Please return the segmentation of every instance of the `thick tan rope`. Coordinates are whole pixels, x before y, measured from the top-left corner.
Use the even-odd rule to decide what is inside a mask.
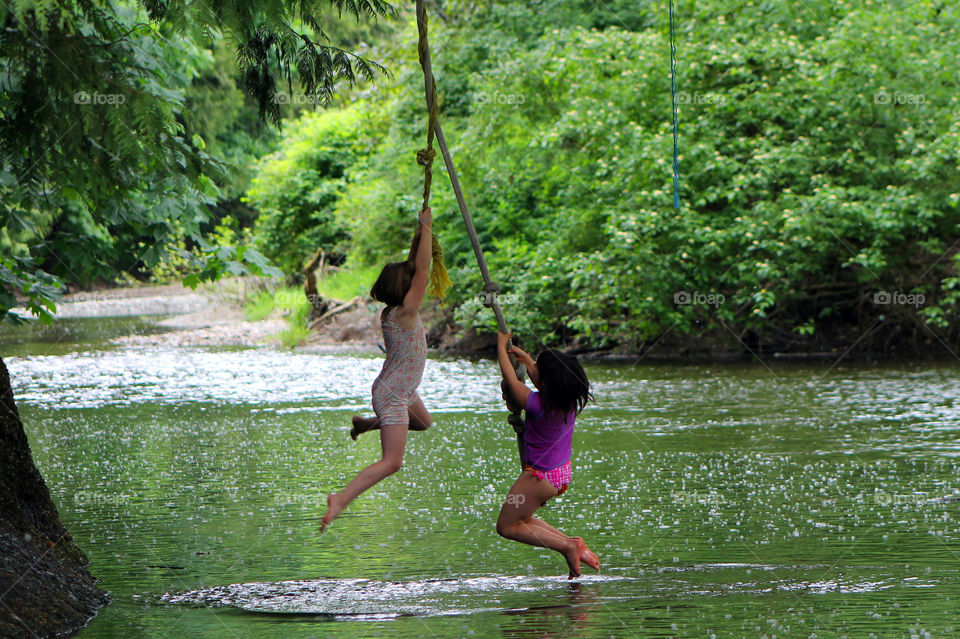
[[[497,321],[499,329],[505,333],[509,331],[497,298],[500,287],[491,278],[472,218],[466,203],[457,174],[438,117],[438,102],[435,78],[433,74],[427,34],[428,30],[426,9],[424,0],[416,0],[416,13],[419,36],[418,49],[420,63],[423,68],[426,100],[429,114],[427,148],[417,152],[417,162],[425,167],[424,206],[428,203],[432,181],[431,165],[435,155],[433,148],[433,140],[435,136],[440,149],[477,262],[484,284],[484,306],[491,308]],[[508,420],[517,434],[521,463],[523,463],[523,421],[518,410]],[[517,365],[517,374],[522,380],[525,372],[522,364]]]
[[[438,109],[438,102],[435,81],[430,73],[430,81],[427,86],[429,115],[426,148],[417,152],[417,161],[424,169],[423,208],[429,206],[432,182],[432,163],[436,155],[433,145],[437,123]],[[443,300],[451,283],[444,260],[442,249],[435,233],[432,237],[432,266],[430,276],[429,293]],[[425,68],[429,68],[429,53],[426,36],[427,25],[424,20],[420,35],[419,48],[420,62],[424,64],[424,55],[427,60]]]

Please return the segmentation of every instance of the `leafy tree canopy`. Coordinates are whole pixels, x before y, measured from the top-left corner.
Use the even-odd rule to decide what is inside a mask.
[[[395,9],[380,0],[331,0],[329,5],[293,0],[203,3],[147,0],[91,3],[63,0],[0,4],[0,250],[0,312],[10,317],[14,291],[28,297],[28,309],[47,319],[62,280],[84,283],[156,265],[180,236],[193,237],[200,248],[192,254],[205,277],[216,277],[220,271],[206,262],[262,273],[271,269],[253,249],[228,251],[200,243],[200,228],[229,180],[224,162],[206,152],[203,137],[186,133],[204,128],[186,107],[186,92],[208,48],[221,38],[235,46],[243,88],[256,101],[259,118],[280,126],[283,105],[282,86],[292,95],[295,78],[306,97],[317,103],[329,102],[340,83],[348,85],[384,71],[380,64],[338,46],[334,39],[337,22],[329,20],[329,9],[357,20],[391,18]]]

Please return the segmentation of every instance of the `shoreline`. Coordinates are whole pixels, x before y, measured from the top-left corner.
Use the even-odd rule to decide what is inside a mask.
[[[157,316],[155,325],[165,330],[154,333],[134,333],[109,339],[107,343],[125,346],[192,347],[282,347],[278,334],[288,328],[288,322],[277,312],[262,320],[251,321],[246,318],[243,301],[251,286],[263,289],[263,281],[255,278],[235,278],[201,285],[195,290],[176,284],[106,287],[64,295],[57,303],[57,319],[83,319]],[[643,362],[684,365],[695,364],[791,363],[822,364],[953,360],[957,357],[947,351],[874,353],[853,352],[849,344],[831,346],[830,350],[799,352],[752,352],[748,349],[700,350],[693,352],[687,346],[667,345],[658,352],[656,342],[653,348],[645,350],[566,348],[587,363],[636,364]],[[346,312],[331,316],[311,331],[307,343],[292,347],[299,352],[326,354],[351,352],[367,354],[380,353],[382,344],[377,318],[378,304],[362,301]],[[459,336],[441,321],[432,322],[427,316],[429,349],[434,354],[489,358],[495,355],[495,337],[468,331]]]

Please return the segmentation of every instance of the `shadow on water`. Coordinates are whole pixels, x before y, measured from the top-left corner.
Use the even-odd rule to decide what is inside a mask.
[[[844,601],[844,606],[868,619],[882,619],[876,604],[899,590],[912,590],[912,596],[924,597],[923,589],[937,587],[937,580],[898,577],[880,566],[776,565],[731,563],[659,567],[641,570],[639,576],[591,575],[572,582],[562,577],[490,576],[388,582],[368,579],[314,580],[235,584],[164,595],[155,603],[192,608],[227,608],[227,615],[239,621],[257,619],[295,629],[314,622],[399,622],[407,618],[419,618],[424,623],[433,616],[464,620],[469,627],[482,622],[512,637],[553,637],[608,632],[613,636],[692,636],[678,631],[678,621],[701,618],[716,620],[721,611],[731,627],[748,628],[757,621],[749,611],[767,608],[768,613],[754,629],[771,628],[789,636],[789,625],[775,611],[779,607],[802,609],[816,621],[818,604],[806,597],[824,597],[824,607],[835,605],[829,595],[864,595],[872,598],[858,602]]]

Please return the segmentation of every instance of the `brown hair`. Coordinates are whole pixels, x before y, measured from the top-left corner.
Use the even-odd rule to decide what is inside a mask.
[[[371,298],[391,306],[402,306],[406,294],[409,290],[415,270],[415,265],[409,261],[387,263],[384,267],[370,291]]]

